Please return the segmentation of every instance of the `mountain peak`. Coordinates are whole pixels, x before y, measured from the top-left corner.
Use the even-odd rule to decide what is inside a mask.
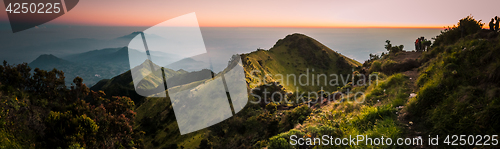
[[[310,37],[303,34],[298,33],[294,33],[294,34],[287,35],[286,37],[277,41],[273,48],[281,46],[285,46],[288,48],[292,49],[296,49],[300,51],[305,50],[311,50],[316,51],[321,50],[332,51],[333,53],[333,50],[332,50],[320,43],[314,39]]]
[[[295,33],[287,35],[284,39],[281,40],[285,41],[297,41],[301,39],[312,39],[312,38],[306,35],[298,33]]]
[[[57,58],[57,57],[51,54],[43,54],[38,57],[39,58]]]
[[[305,58],[310,61],[318,61],[318,57],[322,57],[326,58],[325,55],[335,55],[335,57],[340,57],[342,56],[324,45],[318,41],[310,37],[303,34],[298,33],[294,33],[294,34],[287,35],[284,39],[279,39],[270,51],[281,53],[279,52],[291,53],[298,52],[298,55]],[[327,61],[330,59],[320,59],[323,61]]]
[[[51,54],[43,54],[41,55],[36,59],[29,64],[36,63],[67,63],[69,62],[65,60],[57,57]]]
[[[300,37],[305,38],[312,38],[308,36],[300,33],[294,33],[289,35],[288,35],[284,38],[302,38]]]
[[[332,50],[311,37],[299,33],[295,33],[286,36],[285,38],[278,40],[272,48],[268,50],[260,50],[242,55],[243,63],[246,72],[251,72],[254,70],[266,71],[261,74],[283,74],[283,73],[299,75],[307,73],[309,69],[314,70],[314,73],[321,74],[347,74],[352,73],[352,68],[359,66],[361,64]],[[306,85],[296,86],[296,80],[279,79],[275,78],[275,81],[281,81],[280,83],[288,90],[296,90],[297,86],[301,90],[305,90],[336,89],[336,86],[326,86],[322,88],[318,86],[310,86]],[[251,84],[259,83],[252,78],[246,77],[247,81]],[[255,76],[260,74],[248,74],[248,76]],[[258,86],[249,86],[252,88]]]
[[[45,70],[50,70],[58,66],[64,65],[65,66],[73,64],[73,63],[63,59],[57,57],[51,54],[45,54],[41,55],[29,64],[30,67],[35,68],[39,68]]]

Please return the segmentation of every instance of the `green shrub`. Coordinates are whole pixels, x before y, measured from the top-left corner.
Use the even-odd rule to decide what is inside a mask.
[[[260,141],[259,141],[252,146],[255,148],[264,148],[268,146],[268,144],[269,144],[267,140],[262,140]]]
[[[293,148],[291,144],[285,139],[278,136],[273,136],[275,137],[270,138],[269,145],[269,149],[291,149]]]
[[[328,96],[326,92],[323,90],[318,91],[317,93],[319,97],[323,97],[326,98]]]
[[[435,39],[434,45],[432,46],[436,46],[450,44],[454,43],[459,40],[459,39],[468,35],[473,34],[481,30],[484,24],[485,23],[481,23],[481,20],[475,20],[472,16],[468,16],[458,21],[457,26],[449,27],[443,31]]]
[[[379,138],[382,136],[385,138],[395,138],[402,137],[402,135],[404,132],[404,128],[401,127],[396,119],[392,118],[387,118],[383,119],[376,121],[373,127],[373,129],[368,130],[364,132],[368,137],[373,138]]]
[[[389,40],[384,41],[386,42],[385,48],[389,53],[390,54],[395,54],[399,52],[402,52],[404,48],[404,45],[395,46],[391,46],[393,45],[389,42],[391,41]]]
[[[387,77],[383,76],[383,78],[387,78],[383,81],[379,82],[378,86],[377,84],[372,84],[371,89],[366,91],[365,102],[368,105],[373,105],[380,101],[385,101],[388,99],[393,99],[403,95],[399,95],[402,94],[406,94],[407,92],[407,86],[409,79],[404,75],[400,73]],[[406,98],[402,99],[402,100],[406,101]],[[404,101],[400,101],[398,102],[402,102]]]
[[[277,105],[273,102],[271,102],[265,106],[266,110],[267,110],[271,113],[274,113],[277,109]]]
[[[299,106],[290,111],[285,112],[285,114],[282,119],[280,123],[280,127],[281,131],[283,131],[291,129],[297,124],[301,123],[305,120],[306,120],[309,115],[311,114],[312,110],[310,107],[305,104],[301,106]]]
[[[350,92],[351,91],[353,86],[351,85],[354,83],[350,82],[349,83],[340,88],[339,91],[343,93],[347,93],[349,91]]]
[[[400,92],[400,93],[396,95],[395,99],[392,100],[391,103],[394,107],[402,106],[406,104],[406,102],[409,97],[409,95],[404,92]]]
[[[380,84],[380,87],[385,89],[396,86],[396,85],[400,85],[404,84],[407,79],[408,78],[404,75],[400,73],[392,75],[388,78],[387,79],[387,80]]]
[[[342,131],[339,129],[335,127],[323,125],[321,126],[310,126],[306,128],[306,130],[312,137],[316,137],[320,138],[324,135],[335,136],[339,137],[342,136]]]
[[[290,131],[283,133],[277,135],[270,138],[269,141],[269,148],[272,149],[276,148],[277,149],[290,149],[295,148],[289,142],[290,137],[293,135],[297,136],[297,138],[300,138],[305,136],[305,133],[295,129],[291,129]]]
[[[420,60],[419,58],[420,63],[424,63],[429,61],[431,59],[435,57],[440,53],[444,52],[445,50],[445,46],[436,46],[432,48],[431,48],[428,50],[422,53]]]
[[[352,120],[352,124],[356,127],[361,131],[365,131],[369,129],[373,128],[374,124],[379,120],[395,118],[396,114],[395,115],[396,110],[390,106],[388,105],[384,105],[386,106],[374,107],[369,107],[362,109],[361,113]]]
[[[380,61],[376,60],[377,61],[373,61],[371,67],[370,65],[369,73],[376,72],[380,72],[382,68],[382,63]]]
[[[397,65],[398,63],[392,60],[385,60],[382,64],[381,66],[381,70],[388,74],[391,74],[392,73],[391,69]]]

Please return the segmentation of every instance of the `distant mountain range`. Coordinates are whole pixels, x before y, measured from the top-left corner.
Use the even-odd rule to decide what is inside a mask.
[[[78,76],[82,77],[87,86],[92,86],[102,79],[108,79],[130,70],[130,64],[140,64],[144,62],[143,58],[135,56],[129,57],[129,55],[146,55],[146,51],[140,51],[133,49],[129,49],[125,47],[131,39],[138,35],[141,32],[135,32],[128,35],[124,36],[108,41],[99,41],[92,39],[76,39],[69,41],[62,42],[49,45],[45,48],[51,47],[57,51],[58,47],[63,48],[69,48],[71,44],[73,48],[90,48],[112,46],[120,46],[120,48],[107,48],[80,53],[59,57],[52,54],[43,54],[37,57],[36,59],[29,63],[29,66],[33,68],[38,68],[49,71],[55,68],[59,70],[63,70],[65,74],[67,85],[71,85],[73,79]],[[203,69],[210,69],[207,54],[203,55],[199,55],[191,58],[184,58],[176,54],[160,52],[158,51],[150,51],[151,58],[158,64],[160,64],[164,67],[174,70],[191,71],[199,71]],[[89,43],[98,44],[91,47],[88,47]],[[109,42],[109,44],[99,44],[102,42]],[[44,45],[36,48],[44,49]],[[201,61],[197,59],[204,59]]]
[[[74,39],[23,48],[14,51],[23,52],[22,57],[29,58],[41,51],[47,52],[47,54],[42,54],[28,64],[33,68],[39,68],[45,70],[51,70],[55,68],[65,72],[65,80],[67,85],[70,85],[75,77],[79,76],[84,79],[84,83],[88,86],[92,86],[100,80],[107,79],[120,74],[130,69],[128,56],[130,51],[126,47],[132,38],[139,34],[141,32],[134,32],[130,34],[110,40],[103,40],[83,38]],[[130,50],[134,52],[129,54],[141,54],[141,52],[134,50]],[[63,57],[58,57],[54,55],[68,55]],[[76,53],[70,53],[73,52],[78,52],[81,51],[86,51],[88,52]],[[99,50],[87,51],[90,49],[101,49]],[[38,49],[35,51],[31,51],[34,49]],[[119,48],[112,48],[114,47],[121,47]]]
[[[131,39],[141,32],[134,32],[127,35],[112,39],[106,40],[107,39],[84,38],[79,38],[63,40],[61,41],[47,42],[36,44],[26,46],[14,47],[7,49],[3,49],[4,52],[9,52],[4,55],[9,55],[9,57],[0,57],[6,60],[10,63],[19,63],[32,61],[41,55],[46,54],[50,54],[55,55],[59,57],[63,57],[76,54],[87,52],[91,50],[110,48],[124,47],[127,46]]]
[[[175,70],[179,70],[194,71],[198,71],[204,69],[208,69],[210,65],[207,63],[203,61],[198,61],[192,58],[184,58],[184,59],[177,61],[166,66],[164,66],[164,67]]]
[[[45,70],[51,70],[55,68],[61,70],[65,73],[65,80],[67,85],[70,85],[75,77],[79,76],[83,78],[84,82],[87,86],[92,86],[100,80],[110,78],[114,76],[118,75],[130,69],[128,57],[128,48],[109,48],[107,49],[97,50],[68,56],[61,58],[49,54],[45,54],[40,56],[29,64],[30,67],[35,68],[39,68]]]

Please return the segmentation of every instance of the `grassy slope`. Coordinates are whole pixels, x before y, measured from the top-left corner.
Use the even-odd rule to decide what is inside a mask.
[[[101,80],[95,85],[90,88],[92,90],[102,90],[109,96],[127,96],[136,102],[136,105],[140,105],[144,97],[136,93],[134,86],[132,71],[128,71],[110,79]],[[154,75],[148,75],[144,80],[146,81],[142,83],[139,86],[140,89],[152,89],[159,85],[157,82],[163,82],[161,77]],[[149,68],[150,64],[146,62],[134,68],[134,72],[138,74],[133,76],[139,76],[139,73],[145,76],[149,71],[145,70],[145,68]],[[169,69],[165,69],[167,78],[179,74],[183,74],[187,72],[181,71],[176,71]],[[162,74],[159,69],[156,74]],[[155,65],[154,67],[160,67]]]
[[[387,77],[382,74],[378,86],[375,82],[368,86],[361,86],[353,88],[353,91],[357,91],[364,92],[366,96],[366,101],[362,103],[352,102],[355,101],[361,101],[361,97],[355,100],[351,97],[347,97],[347,102],[329,104],[313,111],[303,123],[296,125],[295,129],[277,135],[269,139],[269,148],[295,148],[298,146],[284,145],[286,146],[277,145],[289,142],[290,135],[296,135],[300,137],[316,137],[320,138],[324,135],[328,135],[342,138],[359,135],[366,135],[372,138],[384,136],[384,138],[390,137],[394,139],[399,137],[403,137],[406,133],[404,125],[397,120],[397,115],[400,110],[399,106],[404,105],[408,99],[408,95],[411,93],[408,87],[410,81],[408,77],[400,73]],[[355,148],[378,147],[385,148],[389,146],[368,146],[362,143],[356,146],[321,146],[324,148],[348,148],[355,147]]]
[[[296,87],[299,87],[299,90],[310,91],[316,91],[320,90],[320,86],[312,86],[309,80],[310,86],[300,86],[298,80],[300,74],[307,73],[307,69],[309,69],[309,75],[314,74],[350,74],[352,68],[362,65],[360,63],[337,53],[315,40],[307,36],[300,34],[292,34],[283,39],[280,39],[270,50],[260,50],[250,53],[242,55],[244,65],[248,83],[250,83],[250,89],[259,86],[259,81],[262,81],[265,74],[271,74],[271,77],[266,77],[266,82],[278,81],[289,91],[296,91]],[[320,85],[326,87],[323,89],[329,91],[336,90],[336,87],[322,84]],[[294,74],[298,79],[287,79],[287,74]],[[252,70],[259,70],[260,73],[251,74]],[[306,82],[305,77],[300,80],[304,83]],[[282,74],[283,78],[275,75],[277,74]],[[254,77],[257,77],[261,79],[255,79]],[[315,72],[311,72],[313,68]]]
[[[347,137],[351,135],[367,135],[371,137],[416,137],[409,135],[405,121],[398,121],[398,114],[403,113],[407,114],[405,118],[415,124],[417,129],[422,132],[422,136],[433,135],[458,134],[490,135],[498,133],[500,105],[500,58],[500,34],[490,34],[478,33],[466,37],[453,43],[438,45],[423,54],[420,60],[424,65],[419,68],[420,73],[416,84],[403,74],[399,72],[389,76],[380,73],[380,83],[367,86],[354,87],[352,91],[364,92],[366,99],[364,103],[347,102],[332,104],[317,108],[309,114],[304,122],[295,124],[294,129],[281,133],[270,138],[264,144],[270,148],[276,148],[288,143],[289,136],[293,134],[310,137],[319,137],[326,134],[338,137]],[[180,135],[169,98],[145,98],[143,104],[136,109],[137,115],[137,127],[146,132],[145,142],[148,148],[158,148],[169,147],[173,144],[187,148],[197,148],[202,139],[208,138],[209,130],[205,129],[185,135]],[[244,61],[247,57],[245,71],[252,67],[274,74],[281,73],[299,73],[305,71],[299,68],[310,66],[318,72],[338,72],[339,68],[327,67],[322,62],[309,65],[315,61],[309,61],[297,50],[289,50],[290,44],[287,39],[282,39],[270,51],[259,51],[244,55]],[[0,147],[14,148],[18,147],[26,148],[30,137],[16,138],[5,128],[0,128]],[[130,88],[130,78],[130,73],[125,73],[104,83],[101,87],[119,89],[118,87]],[[0,93],[0,97],[8,102],[20,104],[15,97],[5,96]],[[407,100],[413,89],[412,85],[416,85],[417,97]],[[306,42],[317,43],[313,40],[308,41],[307,36],[295,34],[295,38],[302,39]],[[327,52],[329,60],[335,60],[336,53]],[[392,60],[396,62],[401,62],[395,57],[388,56],[384,61]],[[347,61],[351,67],[357,65],[355,61]],[[190,86],[201,84],[203,81],[185,85]],[[312,90],[316,87],[304,87],[304,89]],[[358,148],[368,147],[361,143]],[[258,60],[264,61],[263,66],[259,64]],[[389,146],[370,146],[385,148]],[[402,110],[398,106],[405,106]],[[298,60],[291,61],[292,57]],[[246,131],[245,135],[252,133]],[[249,82],[254,81],[247,78]],[[294,86],[284,86],[290,88]],[[330,146],[334,148],[339,146]]]
[[[347,58],[338,54],[311,38],[304,35],[295,34],[279,41],[275,47],[268,51],[259,51],[243,55],[242,59],[248,58],[253,63],[258,64],[258,60],[270,58],[275,60],[268,60],[264,66],[258,66],[258,69],[265,70],[274,74],[279,73],[285,74],[292,73],[298,76],[301,71],[304,72],[306,68],[314,68],[316,73],[324,73],[328,74],[334,72],[350,73],[352,67],[359,66],[359,62]],[[161,147],[168,147],[174,144],[188,148],[193,148],[199,145],[201,140],[207,137],[209,131],[205,129],[181,136],[179,132],[171,104],[170,99],[166,98],[146,98],[143,104],[137,108],[137,123],[136,127],[141,127],[142,130],[146,130],[146,135],[145,142],[148,147],[160,148]],[[317,63],[318,66],[306,61],[297,48],[289,48],[290,44],[302,43],[303,41],[305,45],[298,45],[305,50],[311,50],[311,57],[322,57],[320,54],[327,56],[328,61]],[[171,89],[182,88],[203,84],[204,81],[198,81],[186,85],[173,88]],[[341,57],[345,59],[347,64],[343,64],[346,69],[340,70],[340,68],[335,66],[337,60],[341,65],[344,61],[338,59]],[[314,86],[302,87],[300,88],[314,91],[319,90]],[[245,65],[244,67],[248,78],[248,74],[253,66]],[[200,92],[208,92],[206,94],[210,93],[210,88],[206,89],[200,88]],[[279,54],[287,51],[291,51],[287,54]],[[330,67],[323,67],[327,62]],[[290,88],[294,88],[294,86],[287,86]]]
[[[310,137],[316,137],[326,134],[338,137],[347,137],[351,135],[367,135],[371,137],[416,137],[414,133],[408,130],[408,121],[416,124],[414,128],[422,132],[421,136],[440,134],[497,134],[499,121],[496,113],[500,112],[499,98],[500,64],[499,56],[500,38],[496,33],[494,37],[485,38],[479,33],[467,37],[451,44],[435,46],[417,60],[425,64],[419,68],[420,73],[417,82],[413,82],[405,73],[394,71],[388,71],[395,74],[387,76],[380,72],[380,81],[378,85],[363,86],[353,87],[352,92],[360,91],[365,93],[366,99],[364,103],[347,102],[332,104],[318,108],[311,113],[303,123],[295,125],[293,129],[259,142],[270,148],[276,148],[280,142],[287,144],[290,135],[295,134]],[[330,50],[318,50],[318,46],[311,48],[304,48],[320,44],[304,35],[294,34],[277,42],[275,46],[268,51],[262,50],[243,55],[247,82],[252,83],[257,81],[249,78],[251,69],[257,69],[270,74],[296,74],[305,73],[303,68],[314,68],[316,73],[350,73],[350,69],[344,72],[337,67],[327,67],[322,63],[310,60],[307,54],[301,53],[300,49],[305,49],[312,52],[312,57],[316,57],[337,61],[341,56]],[[195,148],[200,144],[201,140],[209,137],[210,131],[206,129],[185,135],[180,136],[169,98],[146,98],[143,104],[137,108],[137,126],[147,132],[145,141],[149,148],[169,147],[172,143],[188,148]],[[389,55],[381,61],[381,65],[389,61],[405,64],[398,57]],[[284,82],[284,86],[290,90],[294,90],[293,82]],[[313,86],[304,86],[300,90],[320,90]],[[350,67],[359,66],[357,62],[346,59]],[[419,95],[415,98],[408,99],[409,94],[415,91]],[[401,121],[397,118],[402,114],[406,120]],[[294,41],[300,41],[306,45],[296,45]],[[185,86],[201,84],[199,81]],[[396,67],[386,67],[401,70],[407,70]],[[363,144],[355,147],[368,147]],[[385,148],[389,146],[370,146]]]
[[[136,129],[137,127],[146,132],[144,140],[147,148],[157,148],[168,147],[173,144],[178,144],[179,147],[183,146],[187,148],[196,148],[201,140],[201,136],[204,132],[203,130],[185,135],[180,135],[180,134],[169,98],[145,98],[135,93],[134,85],[132,81],[133,77],[130,70],[109,80],[103,80],[90,89],[97,90],[103,90],[107,95],[118,96],[129,96],[136,102],[141,103],[139,107],[136,108],[137,115],[136,120]],[[154,81],[162,79],[155,75],[149,75],[144,79],[152,83],[142,83],[139,88],[151,89],[158,85],[154,82],[164,82],[162,81]],[[176,71],[168,69],[165,69],[167,74],[166,77],[168,78],[178,74],[187,73],[184,71]],[[143,64],[133,69],[137,69],[136,73],[144,73],[144,67],[149,66],[148,62]],[[198,84],[201,82],[195,82],[191,84]]]
[[[145,99],[143,104],[137,108],[137,123],[136,127],[138,127],[142,130],[147,130],[146,133],[145,143],[149,149],[150,148],[171,147],[171,145],[182,146],[186,148],[196,148],[200,144],[201,140],[207,137],[207,129],[204,129],[190,133],[185,135],[181,135],[178,126],[178,122],[175,117],[171,101],[169,97],[165,98],[155,98],[149,97]],[[210,83],[211,79],[207,80],[202,80],[170,88],[169,91],[178,90],[190,90],[189,92],[197,92],[196,95],[210,95],[216,88],[211,87]],[[189,113],[196,113],[205,112],[205,109],[202,108],[198,109],[192,109]],[[203,105],[206,106],[216,107],[218,105]],[[220,103],[213,102],[213,104],[218,104]],[[220,77],[217,74],[216,79]],[[173,101],[174,104],[179,101]],[[196,90],[191,90],[196,87]],[[218,112],[214,111],[210,111],[213,112]]]
[[[147,148],[158,148],[167,147],[174,144],[178,146],[182,146],[186,148],[196,148],[206,132],[206,129],[184,135],[180,135],[180,134],[170,101],[168,98],[147,98],[143,104],[136,109],[137,115],[136,119],[137,123],[136,127],[138,127],[142,130],[146,130],[146,134],[145,143]],[[145,122],[152,123],[147,125],[146,126]]]
[[[403,124],[397,121],[397,113],[401,109],[397,107],[404,105],[407,102],[408,96],[411,92],[409,85],[411,82],[408,77],[399,73],[388,77],[383,74],[379,75],[381,80],[378,85],[374,84],[370,86],[361,86],[353,88],[354,92],[359,91],[364,92],[366,96],[366,101],[362,104],[350,102],[346,102],[339,104],[332,104],[319,108],[312,113],[307,120],[293,129],[270,138],[268,146],[272,147],[274,141],[279,138],[287,139],[287,135],[296,133],[313,136],[319,136],[323,134],[328,134],[340,137],[352,135],[367,135],[371,137],[403,137],[406,133]],[[341,70],[337,67],[327,67],[322,63],[313,63],[318,60],[310,61],[304,53],[300,53],[299,49],[303,49],[313,51],[312,57],[321,57],[335,62],[342,56],[330,50],[316,49],[320,47],[327,48],[307,36],[295,34],[279,41],[273,48],[268,51],[258,51],[243,55],[245,69],[248,77],[250,68],[261,70],[268,73],[275,74],[279,73],[284,74],[293,73],[297,75],[305,71],[301,68],[314,68],[316,73],[330,73],[335,72],[346,73],[350,73],[351,70]],[[137,123],[136,127],[146,131],[146,135],[145,142],[148,147],[153,148],[170,147],[174,144],[188,148],[193,148],[198,147],[202,139],[208,138],[210,134],[210,130],[206,129],[181,136],[179,132],[171,104],[170,99],[166,98],[146,98],[143,104],[137,108]],[[359,66],[358,62],[345,58],[349,69],[355,66]],[[302,90],[320,90],[313,86],[307,86],[299,88]],[[200,82],[194,82],[184,86],[189,86],[201,84]],[[296,41],[305,43],[305,45],[294,45]],[[293,83],[289,83],[292,84],[284,87],[290,88],[294,88]],[[264,61],[262,67],[258,62],[259,60]],[[313,45],[321,45],[311,48],[305,48]],[[250,77],[246,80],[251,83]]]
[[[500,34],[479,32],[461,39],[456,42],[438,45],[423,54],[420,60],[424,65],[419,68],[420,73],[416,84],[409,77],[397,72],[389,76],[380,73],[380,83],[367,86],[354,87],[352,91],[364,92],[366,99],[364,103],[347,102],[332,104],[317,108],[311,114],[307,113],[307,120],[299,124],[294,124],[294,129],[279,134],[264,141],[265,146],[272,148],[285,147],[279,145],[288,144],[288,137],[293,134],[310,137],[319,137],[325,134],[337,137],[347,137],[351,135],[367,135],[371,137],[408,137],[407,124],[402,121],[398,121],[398,114],[403,113],[407,114],[405,118],[415,123],[417,129],[422,132],[422,136],[433,135],[458,134],[490,135],[498,134],[500,122],[498,114],[500,110],[500,58]],[[335,67],[324,67],[327,65],[307,58],[315,57],[337,61],[341,56],[330,50],[318,50],[318,46],[306,50],[317,51],[309,55],[300,52],[301,48],[321,44],[303,35],[295,34],[287,37],[293,38],[280,40],[270,51],[257,51],[244,55],[245,69],[248,77],[248,70],[257,69],[273,74],[302,73],[306,67],[315,68],[317,73],[344,72]],[[137,127],[146,132],[145,142],[148,148],[158,148],[169,147],[173,144],[187,148],[197,148],[202,139],[208,138],[209,130],[205,129],[185,135],[180,135],[169,98],[145,98],[143,104],[136,109],[137,115]],[[5,128],[0,128],[0,148],[30,148],[30,133],[25,133],[26,137],[16,138]],[[131,76],[130,71],[105,82],[100,87],[117,90],[130,89],[131,83]],[[0,104],[17,105],[23,104],[22,99],[15,95],[23,93],[12,92],[7,95],[0,92],[0,99],[5,102]],[[407,100],[413,89],[416,85],[417,97]],[[355,61],[345,59],[351,68],[360,64]],[[306,90],[318,90],[315,86],[300,88]],[[390,60],[400,63],[397,59],[389,56],[386,61]],[[306,45],[296,45],[293,41],[300,41]],[[194,82],[185,86],[197,85],[202,82]],[[351,147],[362,148],[368,147],[363,145]],[[294,86],[284,86],[293,90]],[[389,146],[369,146],[384,148]],[[246,79],[251,83],[256,80]],[[242,134],[249,135],[251,131]],[[339,146],[329,146],[335,149]],[[405,106],[402,110],[398,106]],[[262,66],[257,62],[261,60]],[[4,112],[0,116],[5,116]],[[352,146],[343,146],[349,148]]]
[[[419,59],[424,65],[419,68],[418,80],[414,82],[401,73],[397,73],[380,82],[380,85],[372,85],[368,87],[355,87],[353,91],[364,91],[366,95],[366,102],[362,104],[351,103],[347,102],[323,107],[313,112],[304,123],[289,131],[270,138],[269,143],[269,148],[288,148],[282,144],[289,142],[289,136],[295,134],[310,137],[319,137],[324,134],[340,137],[347,137],[351,135],[367,135],[371,137],[411,137],[433,135],[440,135],[440,148],[454,148],[458,146],[448,146],[443,143],[446,135],[493,135],[498,134],[500,121],[498,114],[500,110],[500,58],[500,34],[488,31],[481,31],[462,38],[455,42],[433,46],[429,51],[425,52]],[[391,60],[398,64],[402,62],[393,56],[388,56],[381,60],[383,62]],[[397,146],[369,146],[376,148],[397,148]],[[408,99],[408,95],[414,91],[418,93],[416,97]],[[359,149],[367,146],[352,146]],[[424,138],[424,147],[428,143]],[[448,38],[444,35],[440,38]],[[411,146],[398,146],[402,147],[413,147]],[[403,105],[403,109],[398,107]]]
[[[410,101],[407,107],[409,114],[408,119],[412,119],[418,122],[424,134],[435,135],[461,134],[488,135],[499,134],[500,117],[497,115],[500,111],[500,58],[500,34],[486,31],[481,31],[468,36],[450,44],[444,44],[435,46],[428,52],[424,54],[424,60],[429,60],[420,68],[421,72],[417,82],[419,89],[418,96]],[[445,35],[440,38],[447,38]]]

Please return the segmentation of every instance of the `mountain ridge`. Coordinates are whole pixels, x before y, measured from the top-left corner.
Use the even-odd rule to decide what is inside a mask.
[[[61,58],[51,54],[43,54],[38,57],[33,61],[29,63],[29,67],[38,68],[45,70],[51,70],[55,68],[59,70],[63,70],[67,76],[65,79],[66,85],[68,86],[72,83],[72,79],[78,76],[82,77],[84,79],[84,83],[88,85],[88,86],[92,86],[102,79],[108,79],[129,70],[129,65],[128,50],[125,46],[120,48],[108,48],[99,50],[95,50],[78,54],[76,54]]]
[[[277,72],[271,70],[279,67],[278,71],[283,68],[293,69],[293,71],[281,71],[287,73],[293,73],[299,75],[300,71],[292,67],[301,66],[315,68],[321,73],[352,73],[351,69],[361,64],[335,52],[312,38],[301,34],[294,34],[288,36],[283,39],[278,41],[276,45],[268,51],[260,50],[245,54],[241,54],[241,59],[245,70],[247,83],[252,83],[249,76],[251,69],[257,69],[276,74]],[[151,147],[157,147],[166,146],[173,143],[180,146],[185,145],[194,146],[201,141],[202,137],[198,137],[207,133],[207,129],[205,129],[185,135],[180,136],[179,132],[169,97],[165,98],[149,97],[143,97],[136,94],[134,84],[130,70],[108,80],[102,80],[90,89],[95,91],[102,90],[109,96],[130,96],[138,105],[137,109],[138,113],[137,118],[137,127],[142,128],[146,131],[146,138],[143,140]],[[266,65],[260,66],[257,61],[268,57],[269,55],[271,59],[278,59],[265,62],[268,63],[276,63],[280,65]],[[320,62],[315,62],[316,59],[310,60],[307,56],[323,55]],[[297,58],[301,64],[289,65],[285,65],[293,58]],[[314,87],[299,88],[306,91],[319,91],[318,87]],[[163,128],[169,128],[164,131],[157,131],[154,129],[161,129]],[[172,79],[180,78],[186,76],[173,76]],[[203,84],[198,82],[190,83],[190,85]],[[195,141],[190,140],[194,137],[199,138]],[[337,68],[337,64],[341,64],[342,68]],[[334,87],[324,89],[336,90]],[[179,73],[186,72],[183,70],[178,70]],[[248,85],[247,88],[252,88],[255,86]],[[301,55],[300,50],[304,50]],[[187,82],[178,82],[184,84]],[[307,50],[315,50],[310,52]],[[169,139],[171,137],[176,139]],[[285,52],[290,51],[290,53]]]
[[[360,63],[352,59],[346,57],[334,51],[312,38],[302,34],[295,33],[287,36],[283,39],[278,40],[271,50],[259,50],[246,54],[241,54],[242,61],[245,70],[247,83],[251,83],[252,81],[250,75],[251,69],[263,70],[267,73],[277,74],[275,71],[268,71],[274,69],[271,67],[267,67],[257,66],[251,62],[260,60],[258,56],[253,54],[254,53],[264,52],[273,54],[274,53],[278,53],[289,52],[286,54],[272,55],[273,58],[281,57],[287,55],[296,54],[290,57],[284,57],[289,60],[295,56],[303,61],[303,65],[313,68],[317,68],[315,72],[324,73],[338,73],[351,74],[351,69],[361,65]],[[126,82],[120,82],[121,86],[127,86],[125,90],[133,90],[132,76],[130,70],[112,78],[98,83],[99,85],[91,87],[92,90],[98,90],[102,89],[109,90],[106,92],[113,92],[109,86],[112,86],[114,80],[121,80]],[[166,69],[168,74],[175,74],[188,73],[182,69],[176,70]],[[316,91],[321,89],[317,87],[313,86],[304,88],[300,87],[300,89],[312,90]],[[334,87],[326,87],[323,89],[337,90],[336,86]],[[289,91],[294,90],[294,86],[286,86]],[[289,65],[284,65],[280,67],[287,67],[290,69],[295,66]],[[297,76],[303,73],[296,70],[293,73],[297,75]],[[184,59],[176,62],[183,62],[183,60],[196,61],[192,59]],[[315,55],[322,59],[312,59],[309,57],[314,57]],[[257,87],[249,84],[249,88]],[[280,82],[282,85],[288,82]],[[112,94],[116,96],[121,94]],[[337,66],[343,67],[338,69]],[[141,71],[133,71],[137,73]],[[279,63],[283,65],[283,62]],[[271,80],[275,82],[275,79]],[[171,77],[170,75],[167,79]],[[120,78],[125,77],[127,78]]]
[[[246,79],[250,84],[250,88],[253,88],[263,84],[261,82],[273,82],[277,81],[285,87],[289,91],[305,90],[306,91],[313,90],[317,91],[322,89],[332,91],[343,85],[339,84],[335,86],[331,86],[323,83],[323,86],[315,86],[311,84],[304,86],[297,86],[298,81],[308,81],[303,79],[292,79],[291,81],[287,79],[283,79],[284,76],[291,75],[298,76],[304,74],[324,74],[328,77],[330,74],[345,75],[352,73],[352,69],[361,66],[359,62],[342,55],[332,50],[311,37],[298,33],[288,35],[284,38],[277,41],[275,45],[271,49],[267,50],[257,49],[259,50],[250,53],[242,54],[243,66],[244,64],[246,75]],[[272,76],[282,75],[280,78]],[[322,83],[329,78],[321,80]],[[261,72],[255,72],[254,70],[257,70]],[[266,74],[270,74],[271,76],[266,76]]]

